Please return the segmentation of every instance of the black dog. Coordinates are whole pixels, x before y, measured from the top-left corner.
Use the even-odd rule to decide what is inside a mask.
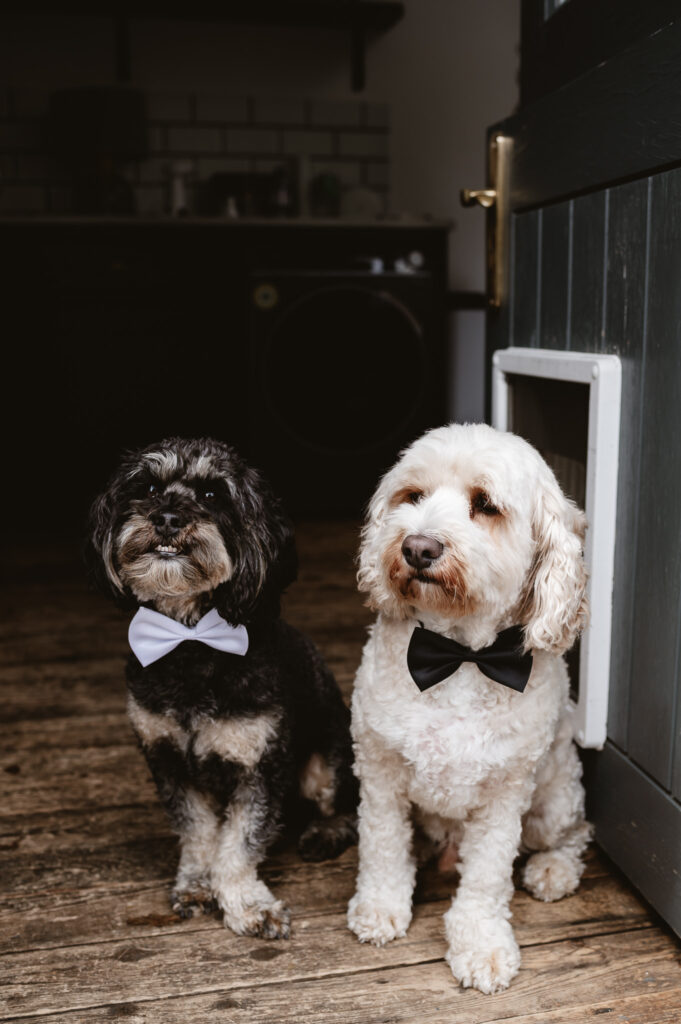
[[[257,876],[257,866],[301,800],[317,812],[300,837],[299,850],[307,860],[336,856],[355,839],[356,784],[352,773],[349,713],[332,676],[311,641],[279,619],[280,594],[297,574],[292,527],[264,480],[229,447],[211,439],[172,439],[128,456],[92,509],[90,552],[97,581],[118,602],[130,608],[143,607],[131,624],[132,654],[127,667],[130,718],[182,847],[172,902],[174,909],[186,916],[220,905],[226,925],[238,933],[274,938],[289,936],[289,912]]]

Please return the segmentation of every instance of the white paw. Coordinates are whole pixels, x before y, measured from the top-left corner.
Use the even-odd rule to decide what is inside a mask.
[[[528,860],[523,873],[523,885],[536,898],[548,902],[558,900],[572,893],[577,889],[582,871],[581,859],[572,851],[561,849],[534,853]]]
[[[286,939],[290,937],[290,910],[281,900],[277,900],[264,883],[258,881],[242,888],[234,887],[218,893],[218,903],[223,912],[223,924],[237,934],[255,936],[270,939]]]
[[[518,972],[520,965],[520,952],[509,923],[505,920],[475,920],[450,913],[444,915],[449,946],[446,956],[454,977],[464,988],[473,987],[486,994],[493,994],[505,990]]]
[[[290,911],[282,901],[275,901],[265,906],[257,903],[241,905],[236,912],[233,908],[225,908],[224,913],[224,924],[237,934],[246,935],[270,939],[288,939],[290,935]]]
[[[356,893],[350,901],[347,918],[349,926],[361,942],[370,942],[377,946],[382,946],[396,938],[400,938],[405,936],[411,920],[411,906],[385,905],[366,899],[361,898]]]

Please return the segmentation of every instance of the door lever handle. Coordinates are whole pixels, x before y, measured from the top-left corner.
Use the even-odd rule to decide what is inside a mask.
[[[475,190],[461,189],[461,201],[464,206],[472,207],[478,205],[486,209],[487,233],[487,288],[488,304],[491,309],[499,309],[506,299],[508,290],[508,244],[510,236],[510,176],[513,138],[492,132],[488,138],[488,188]]]
[[[461,189],[460,196],[462,205],[468,207],[473,206],[477,204],[485,208],[490,208],[495,205],[497,197],[497,191],[494,189],[483,189],[479,190]]]

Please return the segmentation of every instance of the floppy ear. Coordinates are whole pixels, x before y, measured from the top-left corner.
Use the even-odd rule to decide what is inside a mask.
[[[358,566],[357,581],[359,591],[368,594],[367,606],[377,612],[381,603],[380,593],[384,590],[381,559],[380,532],[387,511],[389,486],[387,475],[383,477],[369,503],[361,533],[361,539],[357,559]]]
[[[297,576],[297,557],[292,523],[284,512],[280,502],[258,471],[245,467],[238,489],[238,504],[239,526],[235,538],[234,571],[231,579],[217,588],[214,597],[215,607],[228,622],[245,624],[278,616],[281,593]]]
[[[127,606],[133,601],[122,584],[114,564],[113,540],[116,515],[118,486],[116,477],[110,484],[109,488],[98,497],[92,504],[89,515],[89,535],[83,551],[89,577],[94,586],[119,604]]]
[[[565,497],[552,473],[548,473],[540,486],[533,519],[533,527],[536,545],[533,564],[528,579],[522,615],[525,626],[525,645],[527,649],[544,649],[559,653],[568,651],[587,623],[588,609],[586,594],[587,575],[583,557],[583,543],[586,526],[586,518],[573,501]]]

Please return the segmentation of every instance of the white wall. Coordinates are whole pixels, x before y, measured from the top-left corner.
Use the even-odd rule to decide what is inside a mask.
[[[484,211],[461,208],[459,201],[460,188],[485,187],[486,127],[512,113],[518,99],[520,0],[407,0],[404,21],[374,44],[368,62],[368,91],[384,95],[392,104],[392,197],[395,208],[450,218],[455,223],[450,238],[450,282],[452,289],[482,291],[485,287],[485,252]],[[451,368],[450,411],[453,418],[467,421],[484,418],[484,312],[465,312],[451,316],[450,347]]]
[[[451,286],[464,290],[484,289],[484,217],[482,211],[463,209],[459,203],[459,189],[484,186],[486,127],[511,113],[517,101],[519,0],[407,0],[404,20],[373,45],[368,60],[368,93],[382,96],[392,104],[393,201],[397,208],[449,217],[456,222],[451,241]]]

